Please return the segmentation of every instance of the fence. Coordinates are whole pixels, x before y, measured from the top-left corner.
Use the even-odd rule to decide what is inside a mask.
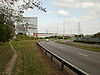
[[[100,38],[75,38],[76,41],[80,41],[89,42],[100,43]]]

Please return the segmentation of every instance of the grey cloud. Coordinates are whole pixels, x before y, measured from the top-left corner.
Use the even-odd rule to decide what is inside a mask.
[[[99,4],[100,0],[52,0],[53,4],[57,7],[65,8],[70,9],[89,9],[96,8],[100,8],[100,2]]]
[[[75,0],[78,2],[100,2],[100,0]]]

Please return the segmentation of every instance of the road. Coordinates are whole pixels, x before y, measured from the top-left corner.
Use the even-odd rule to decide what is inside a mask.
[[[47,42],[43,41],[41,42],[40,43],[40,44],[49,50],[65,60],[69,62],[80,69],[91,75],[100,75],[100,52],[98,52],[90,51],[74,47],[68,45],[64,45],[53,42],[55,41],[51,41]]]

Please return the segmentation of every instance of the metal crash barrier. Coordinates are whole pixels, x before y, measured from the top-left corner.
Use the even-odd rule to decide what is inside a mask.
[[[69,68],[73,71],[79,75],[89,75],[89,74],[78,68],[65,60],[52,52],[43,46],[38,42],[37,43],[38,47],[43,51],[45,52],[45,54],[49,53],[50,55],[51,60],[54,58],[58,60],[61,64],[61,70],[65,69],[64,68],[64,66],[68,67]]]

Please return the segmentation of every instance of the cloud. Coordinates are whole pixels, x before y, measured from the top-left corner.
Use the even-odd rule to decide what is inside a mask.
[[[73,10],[74,9],[74,10],[84,10],[86,12],[86,14],[84,14],[80,17],[80,19],[79,19],[80,21],[89,21],[89,20],[96,19],[96,18],[100,18],[100,0],[52,0],[53,4],[54,4],[54,6],[58,7],[58,8],[63,8],[68,10],[69,9],[70,10],[72,9]],[[64,12],[61,10],[59,11],[60,14]],[[75,21],[77,22],[78,20],[76,20],[76,18],[73,19],[75,23]],[[78,18],[77,19],[78,19]]]
[[[70,9],[87,9],[96,8],[100,8],[100,0],[52,0],[53,4],[57,7],[65,8]]]
[[[78,0],[76,1],[83,2],[100,2],[100,0]]]
[[[63,10],[59,10],[57,13],[60,15],[64,16],[68,16],[69,14],[69,12]]]
[[[50,10],[47,10],[46,14],[54,14],[54,12]]]

